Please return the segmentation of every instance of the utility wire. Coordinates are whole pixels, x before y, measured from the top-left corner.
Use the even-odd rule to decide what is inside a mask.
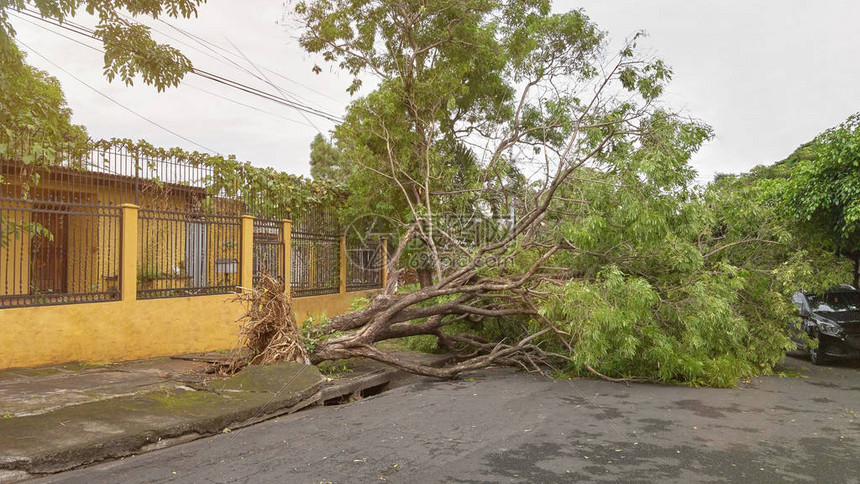
[[[214,154],[218,154],[217,151],[194,141],[182,135],[135,111],[112,98],[55,63],[45,56],[21,41],[16,39],[18,43],[25,47],[27,51],[35,54],[53,66],[108,100],[125,110],[155,126],[177,137]]]
[[[282,119],[288,121],[305,126],[314,127],[313,125],[301,121],[286,117],[276,113],[262,109],[252,105],[240,102],[228,97],[202,88],[191,84],[187,82],[183,82],[183,85],[191,88],[236,104]]]
[[[308,105],[279,96],[273,94],[225,77],[200,69],[192,68],[191,73],[199,76],[245,92],[286,106],[301,111],[311,114],[336,123],[342,122],[341,118],[337,116],[312,107]],[[18,12],[30,17],[90,38],[97,40],[102,40],[95,35],[94,31],[81,26],[70,26],[65,22],[61,23],[53,19],[45,18],[26,10]]]
[[[209,72],[201,69],[193,69],[192,73],[199,76],[251,94],[283,105],[301,111],[314,115],[333,122],[338,123],[342,121],[339,117],[299,104],[289,100],[230,79]]]
[[[276,90],[284,97],[300,103],[302,100],[274,83],[269,79],[259,66],[250,60],[230,39],[225,36],[227,41],[243,59],[255,69],[256,73],[214,49],[214,47],[225,53],[233,55],[237,54],[227,50],[204,38],[168,23],[161,19],[157,20],[206,49],[205,51],[182,40],[151,27],[154,31],[186,46],[211,58],[222,62],[226,62],[257,79],[262,81]],[[322,131],[301,111],[297,111],[307,123],[300,123],[314,128],[322,135]],[[129,21],[136,22],[136,20],[121,13]],[[203,90],[203,91],[214,95],[216,94]]]
[[[273,83],[261,72],[259,68],[248,60],[246,56],[240,52],[241,56],[248,62],[252,64],[259,73],[259,75],[249,70],[244,66],[216,51],[213,47],[234,56],[238,56],[237,54],[226,49],[214,43],[196,35],[174,26],[168,23],[163,20],[159,19],[160,22],[172,28],[181,34],[198,43],[213,53],[213,55],[192,46],[195,50],[204,54],[214,59],[225,62],[241,70],[275,88],[281,95],[285,99],[289,102],[293,102],[297,105],[305,107],[310,110],[319,112],[318,116],[325,118],[336,123],[342,121],[337,117],[332,118],[332,115],[318,108],[306,104],[308,101],[302,99],[295,95],[293,95]],[[185,45],[190,45],[164,33],[156,30],[158,32]],[[282,75],[268,69],[266,69],[285,79],[292,82],[296,82]],[[87,28],[76,24],[76,27],[86,30]],[[243,84],[242,84],[244,88],[257,89]],[[217,76],[232,82],[238,82],[227,79],[222,76]],[[235,47],[228,39],[228,42]],[[132,18],[131,21],[137,23]],[[206,72],[199,69],[197,71]],[[315,114],[313,111],[309,114]],[[314,124],[308,120],[311,125]],[[301,115],[306,119],[305,115]],[[212,75],[212,73],[205,73]],[[152,28],[147,26],[147,28]]]
[[[147,27],[173,41],[189,48],[219,62],[226,63],[244,72],[249,74],[259,80],[265,81],[263,78],[249,70],[244,66],[212,48],[210,44],[220,49],[220,47],[198,36],[158,19],[162,23],[175,30],[192,41],[194,44],[166,33],[163,31],[147,25]],[[277,86],[273,86],[284,96],[298,102],[303,101],[298,97],[290,94]],[[120,14],[129,21],[136,22],[135,19],[124,14]],[[198,46],[201,46],[207,50],[202,49]],[[272,83],[266,82],[268,86]],[[228,51],[229,54],[236,55]]]
[[[286,95],[278,86],[271,82],[267,76],[249,59],[234,44],[227,38],[228,43],[236,49],[249,64],[256,69],[266,82],[284,96]],[[313,123],[304,113],[300,112],[301,116],[315,129],[321,136],[325,137],[321,130],[315,125]]]
[[[250,75],[272,87],[277,91],[285,98],[289,98],[300,103],[301,100],[280,87],[274,83],[262,72],[258,66],[254,63],[231,41],[225,36],[227,41],[256,72],[253,72],[244,66],[221,54],[208,45],[218,47],[217,45],[205,39],[166,23],[162,22],[199,43],[216,54],[220,58]],[[322,132],[303,112],[299,111],[299,113],[307,122],[312,127],[318,131],[321,135],[325,136]],[[226,53],[236,54],[223,49]]]
[[[164,20],[159,17],[158,21],[163,24],[191,38],[197,39],[201,45],[207,44],[227,54],[238,57],[239,55],[219,45],[173,25]],[[260,66],[260,68],[272,74],[298,86],[308,90],[323,97],[340,104],[343,101],[332,97],[323,92],[292,79],[266,66]],[[210,50],[214,52],[214,50],[207,46]]]
[[[244,66],[221,54],[214,50],[210,45],[216,47],[229,54],[236,55],[236,54],[221,48],[212,42],[193,34],[166,23],[162,19],[162,22],[190,38],[214,53],[221,59],[236,67],[246,73],[272,87],[284,97],[300,103],[301,99],[291,94],[274,83],[262,72],[258,66],[254,63],[231,41],[225,36],[227,41],[256,72],[250,70]],[[299,113],[308,123],[322,135],[322,131],[300,110]]]
[[[11,9],[10,13],[16,18],[21,21],[37,27],[44,30],[64,38],[85,47],[100,53],[104,53],[104,50],[86,43],[57,31],[51,29],[41,24],[34,22],[23,16],[19,15],[17,11]]]
[[[273,116],[287,121],[317,129],[314,125],[287,117],[276,113],[259,108],[259,107],[244,103],[223,95],[201,88],[186,81],[182,84],[188,87],[241,106]],[[27,23],[76,43],[82,46],[97,52],[104,53],[103,49],[90,45],[40,24],[21,16],[14,16],[19,20]],[[17,12],[12,11],[13,15]]]

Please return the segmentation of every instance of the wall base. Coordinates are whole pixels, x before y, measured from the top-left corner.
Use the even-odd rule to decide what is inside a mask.
[[[78,361],[105,363],[235,348],[238,343],[239,320],[245,312],[244,306],[230,295],[124,301],[1,309],[0,317],[0,369],[38,366]],[[310,316],[334,316],[348,312],[354,298],[372,296],[376,290],[293,298],[293,310],[300,324]]]

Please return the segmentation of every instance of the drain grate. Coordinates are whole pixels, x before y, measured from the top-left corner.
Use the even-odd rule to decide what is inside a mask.
[[[378,385],[368,387],[357,391],[336,396],[324,400],[323,405],[327,406],[342,405],[380,394],[389,389],[389,381]]]

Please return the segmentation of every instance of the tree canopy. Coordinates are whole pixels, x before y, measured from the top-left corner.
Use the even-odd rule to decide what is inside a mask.
[[[770,187],[771,193],[785,214],[798,223],[798,227],[818,237],[834,252],[854,261],[853,286],[860,286],[860,112],[850,117],[838,126],[827,130],[808,144],[801,147],[789,158],[790,164],[783,176],[776,178]]]
[[[57,79],[25,63],[24,57],[11,38],[0,31],[0,125],[4,131],[0,135],[0,156],[5,155],[11,140],[23,135],[38,137],[43,143],[42,150],[58,149],[70,143],[78,143],[86,139],[86,132],[83,126],[72,124],[71,113]]]
[[[9,22],[8,11],[13,10],[31,10],[44,17],[55,19],[62,23],[79,12],[84,11],[98,18],[98,24],[93,35],[102,41],[104,50],[104,74],[110,80],[118,78],[128,85],[133,84],[135,77],[139,75],[146,84],[153,85],[160,91],[178,85],[184,75],[192,69],[191,62],[177,49],[165,44],[159,44],[152,39],[149,28],[124,16],[121,11],[125,11],[134,16],[142,15],[157,18],[163,16],[189,18],[196,16],[199,7],[206,0],[0,0],[0,35],[14,36],[14,30]]]

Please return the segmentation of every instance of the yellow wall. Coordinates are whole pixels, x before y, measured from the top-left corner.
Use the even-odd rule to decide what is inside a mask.
[[[30,236],[18,229],[12,233],[0,234],[8,237],[8,243],[5,247],[0,244],[0,295],[12,295],[29,294],[29,274]],[[30,223],[29,203],[24,202],[0,201],[0,217],[6,222],[18,226]],[[13,231],[6,229],[9,233]],[[0,225],[0,230],[4,229]]]
[[[81,361],[96,363],[121,361],[231,348],[238,344],[239,319],[246,309],[240,302],[230,301],[231,295],[222,295],[136,300],[138,270],[146,261],[150,241],[144,236],[144,247],[138,247],[140,235],[156,235],[165,229],[173,238],[159,238],[159,250],[177,264],[185,255],[185,223],[164,225],[145,223],[140,219],[137,205],[121,205],[121,217],[91,231],[80,230],[84,224],[94,223],[89,215],[69,215],[69,262],[75,261],[76,267],[69,267],[69,289],[84,291],[102,282],[103,276],[116,274],[99,274],[99,261],[104,271],[122,270],[119,284],[122,299],[118,301],[0,309],[0,368],[23,367]],[[208,234],[210,274],[216,257],[234,257],[243,260],[241,274],[231,274],[229,283],[251,287],[253,250],[253,219],[243,216],[240,230],[233,232],[231,227],[213,226]],[[369,296],[374,290],[345,293],[345,247],[341,242],[340,294],[295,298],[293,309],[300,323],[310,315],[334,316],[346,312],[355,298]],[[96,193],[74,192],[81,200],[119,203],[121,194],[101,187],[91,187]],[[158,199],[163,208],[178,210],[183,200],[177,196]],[[291,248],[291,222],[284,221],[284,243]],[[290,251],[284,251],[284,277],[290,281]],[[76,188],[59,183],[47,189],[47,182],[41,189],[70,191]],[[0,267],[0,283],[11,277],[8,268]],[[216,239],[222,242],[229,240],[230,244],[216,244]],[[29,257],[29,249],[18,257]],[[30,261],[24,259],[24,273]]]
[[[229,295],[205,296],[0,309],[0,368],[25,367],[80,361],[94,363],[113,362],[233,348],[237,345],[239,324],[237,320],[244,312],[243,304],[231,300]],[[355,298],[371,296],[376,291],[361,291],[352,293],[293,298],[293,308],[298,320],[303,321],[310,315],[324,314],[331,316],[345,312]]]

